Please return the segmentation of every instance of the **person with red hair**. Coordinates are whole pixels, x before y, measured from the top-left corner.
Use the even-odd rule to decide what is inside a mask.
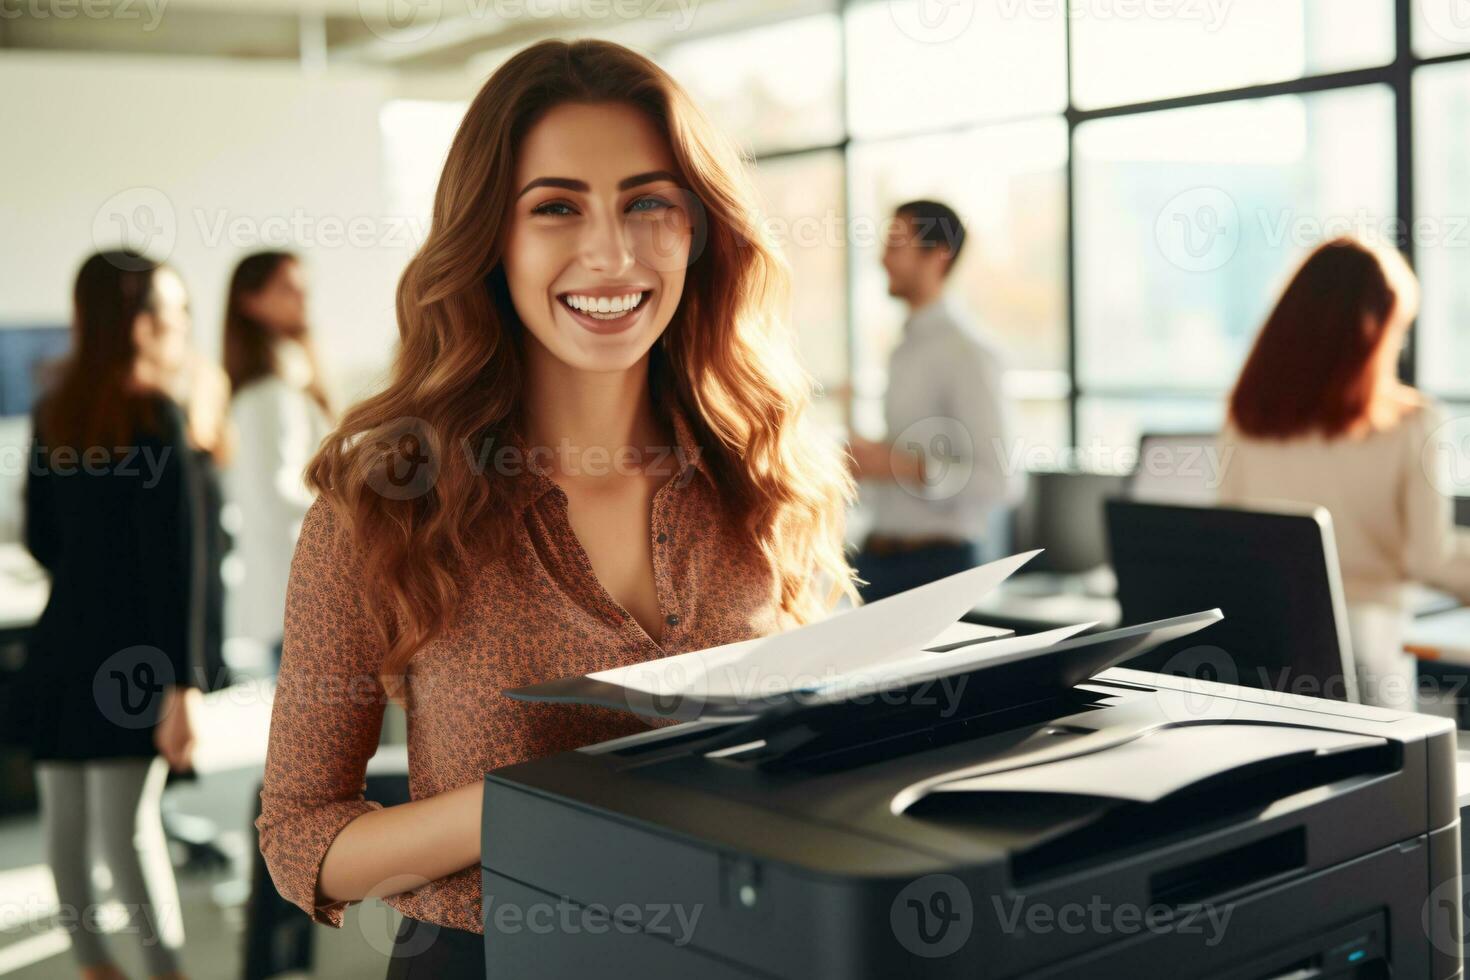
[[[1318,247],[1294,274],[1258,335],[1230,398],[1222,439],[1221,502],[1245,505],[1266,501],[1294,501],[1324,506],[1331,514],[1342,573],[1360,697],[1365,703],[1404,708],[1415,706],[1416,662],[1401,648],[1406,584],[1430,584],[1470,601],[1470,536],[1454,527],[1451,500],[1437,471],[1444,463],[1431,444],[1446,418],[1438,404],[1398,379],[1397,365],[1419,301],[1417,280],[1397,250],[1375,248],[1353,238],[1337,238]]]

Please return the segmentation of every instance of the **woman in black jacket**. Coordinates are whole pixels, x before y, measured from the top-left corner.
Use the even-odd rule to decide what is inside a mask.
[[[84,979],[109,980],[122,976],[102,945],[90,888],[89,830],[131,918],[127,931],[139,935],[150,976],[177,978],[183,933],[178,895],[160,821],[160,797],[169,769],[189,769],[198,692],[192,667],[204,630],[199,597],[203,572],[201,490],[186,434],[186,417],[170,395],[187,363],[189,316],[184,286],[173,271],[128,251],[96,254],[83,263],[76,282],[72,350],[55,383],[37,407],[26,495],[26,544],[52,575],[51,598],[29,642],[22,682],[48,852],[63,916],[72,926],[72,945]]]

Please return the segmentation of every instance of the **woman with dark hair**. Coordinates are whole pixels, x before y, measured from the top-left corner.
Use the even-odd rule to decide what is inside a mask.
[[[857,600],[843,550],[843,519],[855,492],[838,447],[805,422],[815,384],[796,359],[794,334],[778,317],[789,274],[760,223],[750,176],[738,153],[660,67],[626,48],[602,41],[544,42],[523,50],[496,71],[467,110],[444,164],[427,239],[398,284],[399,349],[387,389],[350,410],[308,471],[321,496],[307,516],[294,559],[262,800],[260,845],[279,891],[323,924],[340,925],[347,904],[380,895],[405,914],[389,976],[484,977],[479,863],[482,785],[485,771],[643,729],[630,715],[588,706],[550,706],[514,701],[501,692],[540,679],[592,672],[769,634],[826,615],[843,596]],[[412,802],[385,808],[361,797],[365,765],[376,749],[387,697],[407,709]]]
[[[306,283],[300,261],[290,252],[271,251],[252,254],[238,262],[230,281],[224,325],[224,362],[234,393],[230,412],[238,438],[234,461],[228,472],[228,492],[239,518],[234,537],[244,579],[234,585],[240,633],[268,647],[278,665],[283,624],[287,576],[300,525],[315,496],[304,483],[306,465],[328,432],[330,411],[308,329]]]
[[[191,764],[198,693],[192,669],[202,637],[200,528],[202,515],[185,414],[172,396],[188,368],[189,313],[184,285],[174,271],[128,251],[94,254],[81,267],[74,291],[73,348],[56,382],[35,408],[35,435],[26,490],[26,543],[53,580],[48,604],[30,639],[22,681],[48,853],[61,907],[69,912],[73,950],[85,978],[120,978],[101,941],[90,881],[94,855],[103,858],[138,936],[151,977],[178,977],[184,926],[160,815],[160,798],[169,770],[186,771]]]
[[[1418,287],[1413,273],[1397,252],[1341,237],[1317,248],[1293,276],[1258,336],[1232,394],[1221,447],[1224,469],[1219,495],[1225,504],[1280,500],[1322,505],[1331,515],[1346,599],[1360,698],[1367,703],[1412,709],[1417,681],[1415,660],[1401,648],[1406,584],[1414,581],[1440,587],[1470,602],[1470,537],[1454,528],[1451,502],[1435,472],[1443,462],[1429,447],[1445,417],[1437,404],[1397,379],[1397,364],[1417,309]]]

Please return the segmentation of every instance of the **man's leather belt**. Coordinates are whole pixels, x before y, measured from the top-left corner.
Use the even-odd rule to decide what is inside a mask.
[[[968,543],[964,539],[942,535],[932,535],[913,537],[896,536],[884,534],[873,533],[868,535],[864,543],[864,550],[871,554],[880,556],[932,548],[962,546]]]

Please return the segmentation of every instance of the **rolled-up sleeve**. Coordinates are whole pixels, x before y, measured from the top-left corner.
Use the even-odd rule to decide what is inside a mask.
[[[377,676],[382,660],[381,644],[367,614],[360,557],[327,500],[318,500],[306,514],[292,563],[287,595],[282,659],[275,692],[259,817],[256,821],[261,852],[278,891],[317,922],[339,928],[348,903],[320,900],[319,884],[322,861],[336,836],[350,821],[382,806],[364,799],[366,765],[377,749],[387,697]]]

